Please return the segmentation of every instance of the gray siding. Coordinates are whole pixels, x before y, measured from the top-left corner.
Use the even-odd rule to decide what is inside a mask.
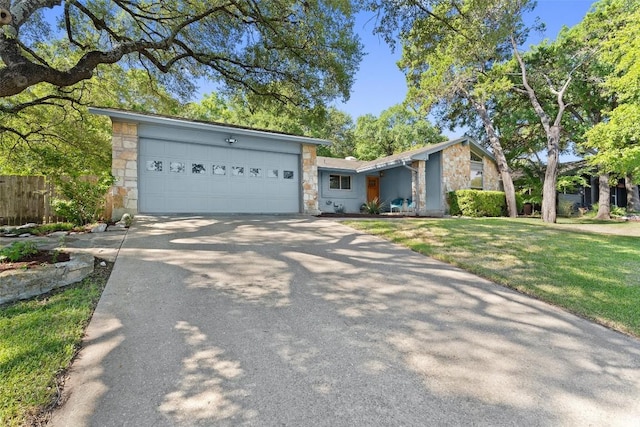
[[[364,175],[358,175],[354,173],[350,173],[337,171],[329,171],[323,170],[319,172],[319,208],[321,212],[330,213],[334,213],[337,206],[343,206],[346,213],[358,213],[362,204],[366,201],[366,184]],[[351,176],[351,190],[335,190],[329,188],[329,174],[347,175]]]
[[[408,169],[404,167],[396,167],[398,168],[389,169],[384,171],[384,175],[380,180],[381,192],[380,190],[381,199],[385,204],[387,211],[391,201],[397,198],[402,198],[406,199],[412,197],[412,172]]]
[[[243,150],[256,150],[281,153],[300,154],[300,143],[270,139],[262,139],[256,136],[240,135],[235,136],[237,140],[234,144],[230,144],[225,141],[232,133],[199,130],[174,126],[168,126],[145,124],[140,124],[138,130],[139,137],[151,139],[178,142],[183,142],[213,146],[228,147]]]
[[[427,215],[443,215],[445,211],[442,191],[441,170],[441,152],[431,154],[426,164],[426,191],[425,206]]]

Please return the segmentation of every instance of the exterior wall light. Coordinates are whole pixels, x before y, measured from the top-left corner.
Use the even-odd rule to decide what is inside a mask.
[[[232,136],[231,136],[227,138],[226,137],[225,141],[230,144],[232,144],[238,141],[237,140],[237,139]]]

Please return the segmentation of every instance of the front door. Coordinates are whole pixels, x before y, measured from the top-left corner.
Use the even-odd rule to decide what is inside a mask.
[[[370,202],[376,199],[379,200],[379,176],[367,176],[367,202]]]

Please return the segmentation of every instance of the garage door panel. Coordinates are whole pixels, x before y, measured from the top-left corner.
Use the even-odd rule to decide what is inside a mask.
[[[146,213],[298,213],[300,205],[299,156],[295,155],[224,147],[212,147],[203,145],[140,139],[140,211]]]

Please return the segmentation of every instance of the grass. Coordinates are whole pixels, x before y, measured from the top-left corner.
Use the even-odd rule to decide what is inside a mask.
[[[640,238],[576,231],[580,224],[567,221],[559,227],[538,222],[498,218],[484,219],[417,219],[362,221],[346,221],[350,226],[406,246],[415,251],[449,263],[508,287],[521,291],[622,332],[640,337]],[[630,231],[632,226],[636,234],[640,224],[627,224]]]
[[[92,274],[78,284],[61,291],[37,298],[0,307],[0,426],[20,426],[24,425],[54,403],[57,397],[57,377],[67,369],[78,349],[86,326],[100,297],[108,276],[104,271]]]

